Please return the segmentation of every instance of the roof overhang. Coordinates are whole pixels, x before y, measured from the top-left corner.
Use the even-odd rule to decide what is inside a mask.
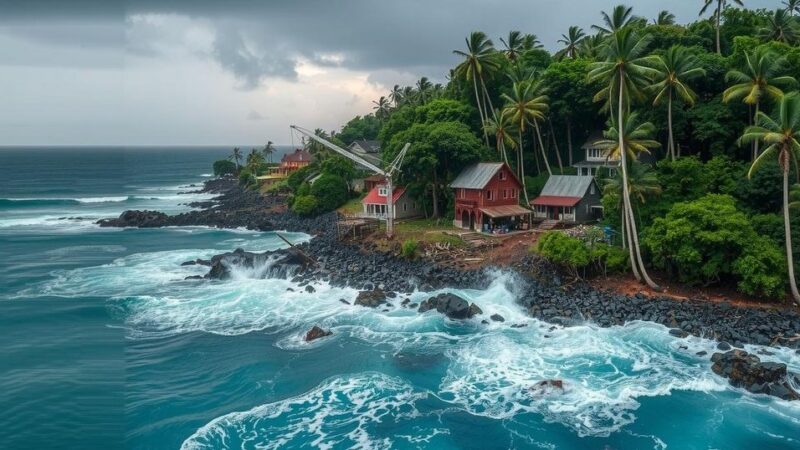
[[[549,206],[573,207],[581,201],[581,197],[552,196],[539,196],[531,202],[532,205]]]
[[[478,208],[482,213],[494,218],[505,217],[517,216],[529,214],[532,212],[529,209],[519,205],[505,205],[501,206],[489,207],[482,208]]]

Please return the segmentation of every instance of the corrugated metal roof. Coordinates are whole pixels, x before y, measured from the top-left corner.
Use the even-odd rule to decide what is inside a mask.
[[[503,205],[499,206],[480,208],[480,211],[492,217],[498,218],[530,214],[531,210],[519,205]]]
[[[581,148],[584,149],[593,148],[597,148],[596,142],[606,139],[605,138],[602,131],[597,130],[592,132],[585,142]]]
[[[582,198],[586,193],[590,185],[595,182],[593,176],[563,175],[551,175],[540,193],[541,196],[562,197],[575,197]]]
[[[478,163],[464,169],[458,176],[449,186],[452,188],[475,189],[482,189],[488,184],[491,179],[504,164],[502,163]]]

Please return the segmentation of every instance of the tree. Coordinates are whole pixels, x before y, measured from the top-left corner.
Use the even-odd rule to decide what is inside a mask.
[[[232,151],[231,155],[227,158],[230,160],[234,161],[236,165],[236,170],[238,171],[241,166],[242,156],[242,155],[241,151],[239,147],[235,147]]]
[[[547,107],[546,103],[547,97],[543,95],[536,96],[531,83],[525,82],[520,83],[515,83],[512,88],[511,94],[501,94],[505,102],[504,110],[510,121],[512,121],[517,129],[518,135],[517,148],[518,160],[518,168],[523,185],[523,190],[525,197],[526,204],[529,203],[525,180],[523,151],[524,147],[523,142],[523,138],[526,124],[534,123],[534,121],[543,119]],[[548,173],[552,174],[543,147],[542,149]]]
[[[606,99],[610,101],[616,98],[617,106],[617,117],[619,121],[618,130],[627,130],[625,123],[626,104],[629,107],[631,97],[641,96],[641,91],[655,72],[651,67],[652,61],[643,56],[651,40],[646,36],[641,38],[628,26],[614,33],[604,51],[605,60],[591,65],[588,77],[590,81],[603,81],[607,83],[607,87],[603,89],[595,96],[596,100]],[[652,288],[659,289],[658,285],[647,274],[640,252],[638,235],[630,201],[627,178],[628,162],[628,152],[626,148],[625,133],[618,133],[620,164],[623,175],[623,213],[624,218],[623,231],[628,236],[632,269],[637,279],[644,279]]]
[[[779,58],[771,51],[764,47],[759,47],[750,53],[745,53],[745,64],[742,70],[732,69],[726,75],[726,81],[735,83],[723,92],[723,102],[741,99],[745,103],[755,107],[754,117],[758,115],[763,97],[778,100],[784,92],[779,88],[796,84],[795,78],[788,76],[777,76],[784,68],[786,58]],[[753,159],[758,158],[758,140],[753,140]]]
[[[481,124],[485,121],[488,116],[478,85],[479,83],[485,92],[484,76],[500,68],[492,42],[483,32],[476,31],[471,33],[469,37],[465,39],[467,46],[467,51],[454,50],[453,53],[465,58],[463,62],[456,67],[455,74],[457,78],[462,78],[468,82],[472,81],[476,104],[478,108]],[[488,134],[484,133],[485,140],[488,146]]]
[[[272,141],[268,141],[267,143],[262,150],[265,159],[271,163],[272,163],[273,159],[273,156],[275,152],[275,148]]]
[[[509,32],[507,40],[500,38],[500,40],[504,46],[503,52],[508,59],[513,62],[516,62],[521,53],[524,51],[524,38],[521,32],[515,30]]]
[[[653,196],[661,194],[662,190],[656,173],[650,166],[633,161],[629,168],[628,175],[628,191],[630,196],[638,201],[640,205],[645,203],[647,198]],[[613,204],[620,214],[624,211],[622,198],[623,194],[623,181],[622,174],[619,170],[614,177],[608,178],[603,186],[603,202],[605,206],[607,201]],[[623,247],[625,247],[624,233],[623,236]],[[620,223],[625,223],[622,219]]]
[[[777,117],[773,119],[762,112],[757,113],[755,125],[748,128],[740,139],[743,144],[759,140],[764,142],[767,146],[764,151],[753,163],[748,173],[748,177],[768,160],[777,160],[782,171],[783,191],[783,205],[785,244],[790,286],[792,294],[796,302],[800,302],[800,298],[794,274],[789,205],[789,171],[796,168],[800,154],[800,94],[793,92],[783,97],[780,102]]]
[[[790,12],[785,9],[776,9],[773,14],[767,18],[768,22],[767,26],[759,30],[758,37],[765,41],[777,41],[792,45],[797,44],[800,33],[796,19],[792,16]]]
[[[716,33],[716,50],[717,54],[721,54],[720,33],[720,25],[722,12],[728,6],[728,0],[703,0],[704,4],[699,13],[699,15],[703,15],[711,5],[716,4],[716,8],[713,14],[714,25]],[[730,0],[731,2],[743,7],[743,0]]]
[[[503,109],[495,112],[492,118],[487,118],[484,124],[484,128],[487,133],[493,135],[495,139],[497,151],[501,156],[502,160],[509,165],[505,144],[508,143],[513,149],[517,144],[513,137],[513,126],[508,115],[507,110]]]
[[[663,56],[657,57],[656,72],[651,88],[656,94],[652,105],[657,105],[666,98],[667,103],[668,127],[668,137],[667,150],[673,161],[676,157],[674,140],[672,114],[673,98],[677,97],[692,106],[697,96],[685,82],[699,76],[705,75],[705,71],[700,67],[697,58],[687,52],[683,47],[673,46],[666,51]]]
[[[385,96],[381,96],[378,101],[371,102],[376,105],[373,108],[375,115],[378,119],[383,120],[387,118],[390,112],[390,101]]]
[[[324,212],[332,211],[347,202],[349,194],[348,186],[346,182],[342,177],[333,174],[325,173],[316,180],[311,187],[311,194],[317,201],[317,207],[319,211]]]
[[[251,149],[251,152],[248,154],[246,162],[246,168],[252,175],[257,177],[265,161],[263,154],[255,149]]]
[[[556,57],[560,59],[564,57],[575,58],[579,55],[579,45],[585,36],[584,30],[576,26],[570,26],[567,34],[562,34],[562,38],[557,41],[559,43],[564,45],[565,47],[560,50],[556,53]]]
[[[430,99],[431,93],[433,86],[427,77],[422,77],[416,82],[417,92],[417,97],[419,101],[418,103],[424,105]]]
[[[655,20],[654,18],[654,25],[675,25],[675,15],[666,10],[661,10]]]
[[[235,175],[237,169],[235,163],[227,159],[221,159],[223,160],[218,160],[213,163],[213,171],[214,175],[220,177],[222,176]]]
[[[592,25],[592,28],[599,32],[607,34],[612,34],[628,25],[636,19],[636,17],[632,15],[632,7],[621,5],[615,6],[610,15],[606,12],[601,12],[603,21],[603,25]]]
[[[402,100],[403,98],[403,94],[402,90],[398,84],[394,85],[389,96],[394,105],[395,108],[397,108]]]
[[[579,53],[582,57],[594,60],[599,58],[603,47],[605,43],[605,36],[601,33],[599,33],[594,35],[585,37],[581,40],[579,48]]]
[[[786,11],[788,11],[791,16],[794,16],[795,11],[796,12],[800,13],[800,0],[787,0],[781,3],[786,7]]]

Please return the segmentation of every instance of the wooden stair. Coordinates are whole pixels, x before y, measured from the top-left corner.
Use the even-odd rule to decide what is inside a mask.
[[[542,230],[551,230],[558,224],[558,220],[549,219],[545,220],[538,225],[537,229]]]

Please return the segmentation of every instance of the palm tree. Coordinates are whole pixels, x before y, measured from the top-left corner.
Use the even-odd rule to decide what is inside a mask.
[[[396,84],[397,85],[394,85],[391,91],[389,96],[391,100],[395,107],[399,106],[399,105],[403,98],[403,94],[402,90],[400,86]]]
[[[478,87],[479,82],[485,91],[484,80],[484,74],[487,72],[493,72],[499,68],[499,64],[496,58],[496,53],[491,40],[487,38],[483,32],[476,31],[471,33],[469,37],[465,39],[467,46],[467,51],[454,50],[453,53],[461,56],[465,58],[463,62],[456,67],[455,71],[455,75],[468,81],[472,81],[476,103],[479,111],[480,118],[482,123],[486,120],[488,113],[482,105],[482,99]],[[484,131],[484,137],[488,146],[488,135]]]
[[[491,118],[487,118],[484,124],[485,131],[495,137],[496,145],[497,150],[506,164],[509,164],[506,149],[506,143],[515,148],[517,144],[513,137],[513,125],[510,120],[507,110],[496,110]]]
[[[375,110],[375,115],[378,119],[383,120],[387,118],[389,114],[391,109],[390,102],[385,96],[381,96],[378,101],[372,101],[372,103],[376,105],[372,108]]]
[[[796,19],[785,9],[776,9],[772,16],[767,17],[767,25],[763,28],[759,30],[758,35],[763,41],[779,41],[791,45],[795,44],[800,36],[800,31]]]
[[[667,50],[663,56],[657,57],[658,62],[655,67],[657,71],[652,88],[655,92],[654,105],[658,105],[666,96],[668,108],[668,137],[667,150],[673,162],[676,158],[672,119],[672,111],[673,97],[679,98],[688,104],[693,105],[697,96],[693,90],[684,83],[696,77],[705,75],[705,70],[700,67],[700,63],[695,56],[689,53],[682,46],[673,46]]]
[[[713,16],[716,33],[716,52],[721,55],[720,34],[720,24],[722,11],[728,6],[728,0],[703,0],[704,4],[699,13],[699,15],[703,15],[712,4],[716,3],[716,7]],[[729,0],[739,6],[743,6],[743,0]]]
[[[767,146],[764,151],[753,163],[748,173],[748,179],[765,161],[776,159],[782,171],[783,177],[783,208],[786,252],[790,286],[793,297],[796,302],[800,302],[800,294],[797,287],[794,272],[789,207],[789,171],[797,166],[800,153],[800,94],[794,92],[784,96],[780,101],[777,118],[773,119],[762,112],[758,113],[754,126],[748,127],[739,141],[743,143],[758,141],[763,141]]]
[[[604,26],[598,25],[592,25],[592,28],[599,32],[607,34],[611,34],[623,28],[628,25],[636,19],[636,17],[632,15],[632,7],[621,5],[617,5],[612,11],[610,15],[605,12],[601,12]]]
[[[606,36],[600,33],[593,35],[584,37],[580,42],[579,53],[582,57],[592,59],[599,59],[601,51],[605,43]]]
[[[516,31],[510,31],[507,40],[500,38],[500,40],[504,46],[503,52],[508,59],[513,62],[516,62],[521,53],[524,51],[523,45],[524,45],[522,32],[514,30]]]
[[[419,104],[424,104],[430,100],[430,96],[431,90],[433,86],[427,77],[422,76],[417,82],[416,85],[416,89],[417,97],[419,100]]]
[[[249,172],[255,177],[257,177],[261,167],[265,161],[262,152],[257,151],[254,147],[248,155],[246,161],[246,166]]]
[[[675,15],[666,10],[662,10],[658,15],[656,19],[654,19],[654,25],[675,25]]]
[[[648,35],[641,38],[630,28],[626,27],[613,34],[603,52],[606,60],[591,64],[588,79],[591,82],[599,81],[607,83],[607,87],[601,90],[595,97],[596,101],[606,98],[609,102],[613,99],[617,100],[617,118],[621,124],[618,129],[629,130],[629,126],[625,123],[627,106],[629,107],[631,97],[640,97],[643,88],[655,72],[650,66],[653,61],[644,55],[651,39]],[[637,279],[644,279],[654,290],[659,288],[647,273],[641,256],[636,225],[631,207],[627,181],[628,177],[628,152],[626,146],[625,133],[618,133],[620,163],[623,179],[623,211],[627,220],[622,225],[629,238],[632,270]],[[612,113],[612,124],[614,118]]]
[[[800,0],[787,0],[781,3],[786,6],[786,10],[788,11],[791,16],[794,16],[795,11],[796,12],[800,13]]]
[[[237,171],[239,170],[241,165],[242,155],[239,147],[235,147],[232,151],[231,155],[227,158],[230,160],[234,161],[236,164]]]
[[[650,165],[632,162],[628,171],[628,191],[632,199],[637,200],[639,204],[644,204],[648,197],[659,195],[662,191],[657,174]],[[622,172],[618,171],[615,176],[606,179],[603,189],[603,194],[615,200],[621,214],[624,212],[622,199],[623,191],[622,185],[623,181],[622,176]],[[625,235],[623,232],[622,246],[626,249]],[[621,223],[624,223],[624,215],[621,216]]]
[[[504,108],[504,112],[512,123],[516,126],[518,134],[517,148],[518,164],[521,179],[523,183],[523,188],[526,204],[530,204],[527,193],[525,179],[523,149],[524,151],[523,138],[526,125],[544,118],[544,113],[547,109],[547,97],[543,95],[535,96],[535,92],[531,87],[531,83],[515,83],[512,87],[511,94],[502,93],[502,97],[506,103]],[[545,160],[549,174],[551,172],[545,154]]]
[[[584,30],[576,26],[570,26],[567,34],[562,34],[562,38],[557,41],[559,43],[564,44],[565,47],[560,50],[556,53],[556,57],[560,58],[567,57],[575,59],[579,53],[579,45],[585,36]]]
[[[401,98],[403,103],[408,104],[414,104],[416,96],[415,89],[411,86],[405,86],[402,90],[402,94]]]
[[[522,39],[522,48],[523,52],[535,49],[543,48],[543,46],[539,40],[537,34],[525,34]]]
[[[273,155],[275,151],[275,149],[272,141],[268,141],[267,143],[262,150],[263,156],[264,154],[265,159],[272,163],[273,159]]]
[[[723,102],[741,99],[745,103],[755,107],[754,118],[760,110],[761,102],[764,97],[776,100],[783,96],[783,91],[779,88],[795,85],[796,79],[790,76],[775,76],[784,69],[785,61],[783,57],[779,58],[771,51],[762,47],[758,47],[751,53],[745,53],[745,64],[742,70],[730,70],[726,75],[726,81],[735,83],[723,92]],[[753,149],[753,159],[757,158],[759,145],[756,139]]]

